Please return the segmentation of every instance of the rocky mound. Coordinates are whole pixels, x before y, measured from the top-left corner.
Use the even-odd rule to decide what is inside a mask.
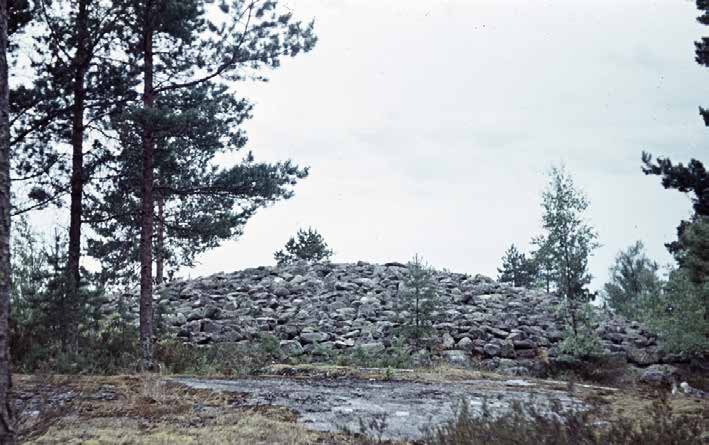
[[[167,311],[166,320],[176,336],[186,342],[203,345],[218,342],[237,342],[250,341],[263,334],[271,334],[280,339],[281,349],[287,354],[296,356],[324,348],[345,352],[357,347],[375,353],[391,345],[396,328],[410,320],[411,314],[403,310],[400,291],[407,268],[401,263],[377,265],[360,262],[355,264],[338,264],[296,265],[281,267],[262,267],[190,280],[176,280],[157,290],[156,299]],[[563,329],[556,311],[559,301],[552,295],[498,283],[487,277],[437,271],[433,274],[441,304],[433,316],[436,335],[435,352],[453,362],[465,365],[475,359],[488,368],[517,373],[533,372],[541,363],[557,356]],[[605,314],[597,330],[606,352],[614,360],[644,366],[675,361],[676,357],[661,353],[653,336],[641,326]]]

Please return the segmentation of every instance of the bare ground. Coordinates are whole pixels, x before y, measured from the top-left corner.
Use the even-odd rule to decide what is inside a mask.
[[[324,366],[273,366],[265,376],[246,379],[190,379],[185,377],[149,375],[104,377],[86,376],[18,376],[15,380],[20,433],[24,443],[39,444],[261,444],[366,444],[366,438],[341,432],[345,429],[358,431],[360,417],[365,422],[370,436],[382,435],[394,439],[416,438],[423,422],[440,422],[452,415],[452,408],[459,398],[479,401],[488,397],[498,409],[503,409],[512,400],[527,400],[532,394],[537,401],[555,397],[591,410],[599,420],[611,421],[619,416],[634,416],[651,405],[657,394],[645,388],[610,388],[536,380],[514,381],[502,376],[445,368],[412,371],[370,370]],[[677,414],[704,415],[708,426],[707,401],[675,396],[670,401]],[[380,412],[386,412],[386,428],[381,429]]]

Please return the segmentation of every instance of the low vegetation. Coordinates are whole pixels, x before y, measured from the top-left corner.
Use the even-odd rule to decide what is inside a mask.
[[[563,408],[558,404],[552,404],[548,411],[535,408],[535,404],[514,403],[511,414],[503,416],[495,416],[487,404],[483,404],[481,414],[474,414],[465,402],[461,402],[456,417],[448,423],[430,430],[424,443],[428,445],[475,445],[482,444],[515,445],[564,445],[568,444],[593,445],[621,444],[632,445],[677,445],[702,444],[704,439],[705,421],[700,415],[674,415],[671,404],[661,398],[643,413],[635,413],[634,418],[620,417],[611,422],[599,421],[591,411],[581,411]]]

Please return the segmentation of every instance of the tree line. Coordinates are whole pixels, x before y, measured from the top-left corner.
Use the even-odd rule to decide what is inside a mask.
[[[701,160],[691,159],[686,165],[661,157],[656,159],[649,153],[643,151],[641,169],[644,174],[658,176],[665,189],[675,190],[690,196],[693,210],[690,220],[681,220],[676,230],[677,239],[665,245],[677,263],[669,270],[666,279],[659,275],[660,266],[645,255],[643,242],[638,241],[618,254],[610,270],[610,279],[601,292],[604,305],[617,314],[647,323],[658,335],[667,349],[682,353],[702,354],[709,350],[709,174]],[[542,196],[543,234],[531,240],[533,250],[528,256],[513,245],[504,254],[498,280],[517,286],[541,288],[562,298],[564,314],[571,331],[566,344],[573,351],[587,352],[593,350],[593,337],[588,326],[590,312],[587,304],[598,296],[587,289],[592,277],[588,271],[588,261],[594,249],[599,246],[597,233],[583,216],[589,204],[584,194],[575,184],[570,174],[562,168],[554,167],[549,174],[549,182]],[[709,37],[702,37],[695,45],[695,60],[700,66],[709,67]],[[709,1],[697,0],[696,5],[700,13],[696,21],[709,27]],[[699,112],[705,125],[709,127],[709,110],[699,106]]]
[[[562,298],[561,312],[569,329],[564,344],[570,352],[585,354],[599,351],[592,330],[593,311],[588,304],[598,299],[598,305],[626,318],[644,322],[657,333],[667,350],[688,354],[703,354],[709,347],[709,323],[707,319],[709,296],[709,217],[705,209],[709,199],[708,176],[702,163],[694,158],[687,166],[662,158],[655,160],[647,153],[642,154],[642,171],[649,175],[660,175],[665,187],[692,194],[694,213],[689,221],[681,221],[677,229],[678,239],[665,245],[677,263],[669,268],[666,278],[662,276],[660,266],[646,256],[644,243],[638,241],[619,253],[609,271],[609,280],[599,292],[591,292],[588,287],[592,278],[588,270],[588,261],[598,246],[598,235],[584,214],[590,204],[583,191],[576,186],[570,173],[564,167],[553,167],[549,173],[549,181],[542,195],[542,234],[531,239],[533,250],[528,255],[512,244],[503,255],[498,273],[498,281],[514,286],[539,289]]]
[[[57,290],[61,295],[61,324],[58,329],[64,351],[75,353],[80,349],[78,318],[91,283],[140,281],[140,345],[143,369],[153,368],[153,288],[178,268],[191,265],[198,254],[240,234],[247,220],[260,208],[292,196],[295,184],[308,175],[308,169],[291,162],[259,163],[250,152],[243,153],[239,162],[228,165],[215,161],[224,153],[243,152],[248,142],[242,124],[252,116],[253,105],[238,93],[241,81],[266,81],[268,71],[277,68],[284,59],[310,51],[317,42],[313,22],[297,20],[287,6],[274,0],[0,0],[1,99],[0,223],[0,278],[0,443],[13,443],[12,416],[6,391],[10,388],[8,322],[10,311],[10,220],[49,206],[68,207],[69,228],[62,236],[66,253],[57,259]],[[99,259],[103,267],[97,277],[82,268],[81,259],[87,255]]]

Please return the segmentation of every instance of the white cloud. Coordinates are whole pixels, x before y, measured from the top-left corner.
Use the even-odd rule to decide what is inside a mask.
[[[702,34],[692,2],[656,1],[498,1],[292,0],[288,3],[298,17],[315,17],[320,42],[312,53],[285,62],[266,84],[240,86],[239,91],[256,102],[255,117],[247,126],[256,159],[271,160],[293,159],[312,168],[312,176],[297,186],[295,198],[260,212],[247,226],[243,238],[203,255],[192,275],[272,263],[272,255],[298,228],[311,225],[321,231],[336,252],[335,261],[374,261],[405,260],[418,252],[434,265],[460,271],[493,275],[506,246],[513,242],[523,245],[539,231],[539,195],[544,184],[543,172],[551,162],[565,161],[593,202],[589,216],[600,232],[603,245],[590,264],[599,286],[616,252],[642,238],[652,256],[663,262],[671,261],[662,244],[672,239],[677,222],[689,213],[689,200],[660,186],[658,178],[642,176],[639,156],[642,149],[683,162],[692,157],[707,160],[707,135],[696,109],[709,94],[708,73],[693,62],[693,42]]]

